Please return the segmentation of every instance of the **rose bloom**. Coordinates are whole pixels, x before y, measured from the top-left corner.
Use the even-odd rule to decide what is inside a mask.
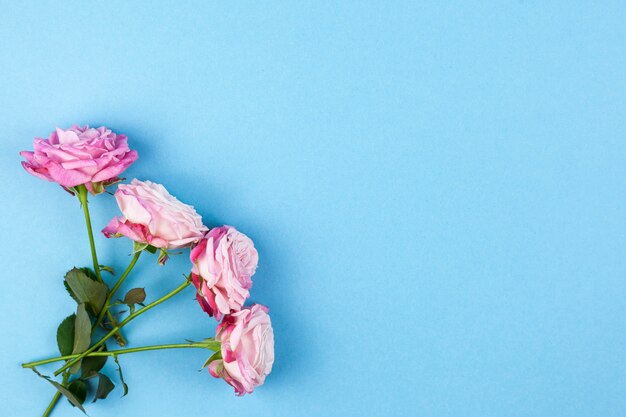
[[[224,226],[211,229],[191,252],[190,257],[193,264],[192,271],[192,280],[197,290],[196,297],[203,310],[211,316],[215,316],[217,320],[221,320],[223,314],[239,311],[249,295],[249,290],[252,285],[251,276],[255,273],[258,262],[258,254],[251,239],[231,226]]]
[[[220,341],[222,359],[213,360],[209,365],[208,369],[212,376],[223,379],[235,389],[235,393],[240,396],[246,393],[252,393],[255,387],[262,385],[266,377],[271,371],[274,360],[274,336],[270,318],[268,314],[268,308],[260,304],[256,304],[251,307],[245,307],[241,311],[225,316],[224,320],[217,328],[215,340]]]
[[[148,244],[161,249],[170,249],[186,247],[199,241],[207,230],[207,227],[203,225],[201,217],[192,206],[182,203],[168,192],[161,184],[133,179],[130,184],[120,184],[115,194],[115,198],[122,213],[123,217],[114,217],[102,231],[107,238],[124,236],[136,242]]]
[[[34,152],[24,151],[19,153],[27,160],[22,162],[24,169],[31,174],[45,180],[57,182],[66,189],[84,184],[93,195],[104,191],[104,187],[119,180],[118,176],[131,164],[138,158],[137,152],[129,149],[126,135],[117,135],[106,127],[92,128],[86,126],[80,127],[75,125],[66,130],[58,128],[50,134],[49,139],[34,138]]]

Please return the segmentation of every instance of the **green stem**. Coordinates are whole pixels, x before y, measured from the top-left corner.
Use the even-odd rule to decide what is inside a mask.
[[[99,282],[103,282],[98,262],[93,233],[88,206],[88,193],[87,189],[84,185],[80,185],[75,188],[78,193],[77,196],[81,204],[83,211],[86,223],[89,239],[92,258],[94,271]]]
[[[52,412],[54,408],[59,400],[61,396],[61,392],[57,390],[54,395],[51,401],[45,411],[42,417],[49,417]],[[69,380],[69,373],[65,373],[67,374],[64,374],[62,385],[66,385],[68,378]]]
[[[103,282],[101,275],[95,244],[89,211],[88,204],[88,191],[85,185],[80,185],[75,187],[77,195],[82,207],[85,219],[89,240],[91,252],[94,271],[99,282]],[[105,304],[102,309],[106,314],[112,326],[118,324],[107,307],[109,305]],[[115,335],[116,340],[120,346],[126,345],[126,341],[122,335],[119,333]]]
[[[93,352],[107,340],[128,323],[138,316],[142,314],[161,303],[167,300],[183,290],[184,289],[191,284],[191,280],[187,280],[169,293],[162,297],[129,315],[128,317],[118,324],[107,334],[87,350],[68,362],[54,373],[55,377],[72,366],[85,356]]]
[[[140,257],[141,251],[134,253],[133,258],[128,266],[117,282],[111,290],[110,290],[108,295],[98,316],[94,325],[94,328],[98,326],[102,321],[106,312],[110,314],[110,302],[114,295],[122,284],[133,268]]]
[[[61,393],[57,390],[54,395],[50,403],[46,409],[42,417],[46,417],[50,416],[51,413],[59,400],[61,396]]]
[[[54,408],[54,406],[58,404],[57,403],[61,397],[61,393],[58,391],[54,393],[54,397],[52,397],[52,402],[51,400],[49,405],[48,403],[48,409],[47,407],[45,412],[44,412],[42,417],[48,417]]]
[[[109,351],[93,352],[86,355],[88,357],[94,357],[113,356],[137,352],[167,349],[190,348],[202,348],[216,351],[220,350],[220,342],[212,341],[208,341],[206,342],[198,342],[175,344],[169,344],[146,346]],[[55,362],[78,358],[79,354],[72,354],[74,355],[69,355],[21,364],[23,368],[31,368]]]

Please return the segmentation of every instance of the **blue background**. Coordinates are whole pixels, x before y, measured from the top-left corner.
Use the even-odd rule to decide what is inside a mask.
[[[252,395],[237,399],[227,385],[198,370],[208,353],[193,350],[142,353],[121,358],[131,394],[88,406],[90,416],[124,415],[339,416],[625,416],[626,412],[626,261],[625,252],[626,100],[626,7],[623,2],[468,2],[183,2],[3,2],[0,8],[0,130],[2,259],[0,401],[9,416],[40,416],[54,390],[18,363],[55,354],[55,328],[73,307],[60,282],[66,269],[91,263],[79,203],[56,186],[24,173],[17,152],[32,148],[32,138],[75,123],[107,126],[127,135],[141,158],[125,175],[161,182],[183,201],[194,204],[209,225],[233,224],[256,240],[261,259],[251,298],[270,306],[276,335],[276,363],[266,383]],[[140,318],[125,330],[132,346],[213,336],[215,322],[203,315],[189,291]],[[176,286],[189,267],[185,253],[159,269],[153,258],[142,258],[127,287],[146,286],[150,300]],[[129,242],[98,237],[101,261],[122,270],[128,261]],[[97,230],[118,212],[112,197],[104,195],[91,202]],[[54,415],[80,415],[64,401]]]

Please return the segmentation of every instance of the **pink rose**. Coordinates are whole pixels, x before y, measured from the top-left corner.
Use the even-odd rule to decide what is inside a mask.
[[[58,128],[51,133],[48,139],[34,138],[34,152],[24,151],[19,153],[27,160],[22,162],[24,169],[31,174],[45,180],[57,182],[66,189],[84,184],[92,194],[103,192],[105,186],[117,181],[120,174],[138,158],[137,152],[129,149],[126,135],[117,135],[105,127],[94,129],[87,126],[81,127],[75,125],[67,130]]]
[[[208,369],[212,376],[223,379],[235,389],[235,393],[240,396],[246,393],[252,393],[255,387],[262,385],[266,377],[271,371],[274,360],[274,336],[270,318],[268,314],[268,308],[260,304],[256,304],[251,307],[245,307],[241,311],[225,316],[223,321],[217,328],[215,340],[221,342],[221,359],[214,360],[209,363]]]
[[[251,239],[231,226],[223,226],[211,229],[191,252],[190,257],[193,264],[192,271],[192,280],[197,289],[196,297],[204,311],[220,320],[223,314],[239,311],[249,295],[249,290],[252,285],[251,276],[255,273],[258,262],[258,254]]]
[[[114,217],[102,231],[107,238],[125,236],[138,243],[148,244],[161,249],[171,249],[185,247],[199,241],[207,230],[207,227],[203,225],[201,217],[192,206],[184,204],[170,194],[161,184],[133,179],[130,184],[120,184],[114,196],[124,217]]]

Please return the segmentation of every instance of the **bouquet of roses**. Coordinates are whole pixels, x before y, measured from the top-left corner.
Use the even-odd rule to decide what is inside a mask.
[[[74,126],[67,130],[57,129],[47,139],[35,138],[33,152],[20,152],[25,159],[22,164],[26,171],[45,180],[56,182],[79,200],[85,219],[92,258],[92,268],[72,268],[64,276],[64,286],[77,305],[76,312],[62,320],[57,330],[57,342],[60,356],[22,364],[55,387],[57,391],[44,414],[48,416],[62,395],[83,412],[87,396],[104,400],[114,387],[114,383],[102,370],[109,357],[115,362],[124,396],[128,392],[118,357],[130,353],[159,349],[192,348],[206,349],[212,352],[203,365],[214,378],[221,378],[233,387],[237,396],[252,392],[254,388],[262,384],[271,370],[274,359],[274,338],[268,308],[259,304],[244,307],[258,263],[258,255],[251,239],[231,226],[207,228],[193,207],[180,202],[160,184],[134,179],[127,185],[119,175],[137,159],[137,152],[129,149],[126,136],[117,135],[105,127],[95,128]],[[189,286],[195,287],[197,300],[204,312],[220,321],[214,337],[192,342],[149,346],[127,347],[122,331],[124,327],[144,313],[178,294]],[[132,258],[127,268],[111,286],[103,278],[103,272],[113,274],[112,269],[99,263],[89,214],[88,197],[103,194],[107,187],[116,185],[115,198],[123,215],[112,219],[101,231],[107,238],[126,237],[132,242]],[[164,296],[148,303],[144,288],[133,288],[122,297],[117,292],[143,253],[154,254],[159,265],[165,265],[172,251],[190,248],[190,271],[182,283]],[[61,364],[51,377],[40,373],[37,367],[56,362]],[[111,340],[115,340],[119,347],[111,346]]]

